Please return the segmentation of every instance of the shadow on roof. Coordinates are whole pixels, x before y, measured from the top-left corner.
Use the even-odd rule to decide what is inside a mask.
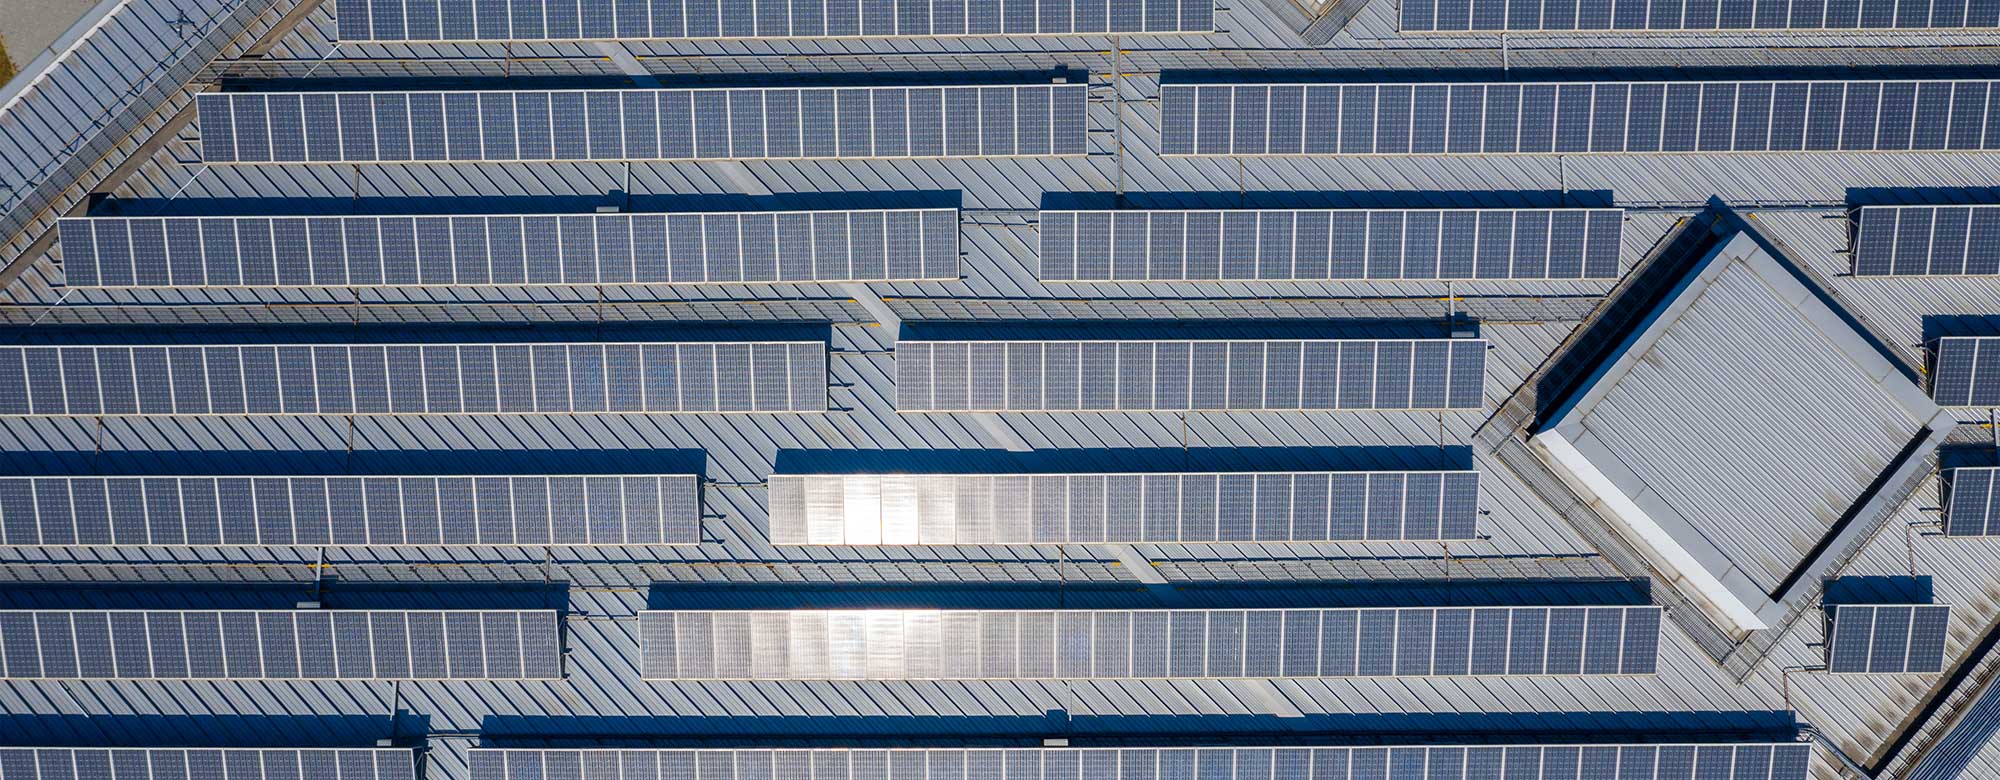
[[[1071,609],[1281,609],[1413,607],[1558,606],[1627,606],[1649,604],[1649,586],[1644,581],[1621,579],[1502,580],[1468,577],[1434,581],[1368,581],[1301,584],[1297,582],[1178,584],[1167,588],[1141,588],[1130,582],[997,584],[993,583],[954,583],[805,584],[796,582],[709,584],[682,583],[656,584],[648,591],[647,610],[973,609],[1042,610]]]
[[[1459,470],[1473,469],[1474,455],[1470,446],[1360,446],[1328,447],[1085,448],[1020,452],[999,450],[782,450],[777,453],[774,474],[856,473],[1010,474],[1017,473],[1312,471]]]
[[[96,712],[87,715],[67,714],[0,713],[0,733],[6,734],[9,743],[45,747],[310,747],[373,748],[376,740],[426,734],[430,729],[430,716],[399,709],[393,715],[351,713],[303,715],[230,714],[216,715],[142,715]],[[349,702],[346,707],[375,706],[373,702]],[[398,741],[397,747],[409,747],[409,743]],[[235,706],[254,706],[238,701]],[[174,683],[144,683],[148,686]]]
[[[700,449],[458,450],[411,450],[301,451],[202,451],[196,450],[80,452],[0,452],[0,474],[15,476],[431,476],[642,474],[704,474],[708,456]]]
[[[632,213],[957,208],[963,200],[960,190],[916,190],[912,191],[790,192],[767,195],[711,194],[610,195],[321,198],[189,198],[106,200],[93,207],[91,216],[155,217],[418,215],[586,215],[605,205]]]
[[[1051,210],[1151,209],[1432,209],[1455,208],[1551,208],[1612,207],[1614,194],[1609,190],[1467,191],[1421,191],[1326,190],[1306,191],[1199,192],[1143,191],[1120,194],[1100,192],[1045,192],[1041,208]]]

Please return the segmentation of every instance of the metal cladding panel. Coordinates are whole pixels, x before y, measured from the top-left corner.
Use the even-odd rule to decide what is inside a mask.
[[[341,780],[414,780],[415,752],[409,749],[133,748],[0,748],[0,780],[133,780],[137,778],[198,778],[202,780],[276,780],[280,778],[337,778]]]
[[[1828,608],[1828,625],[1825,654],[1828,671],[1836,674],[1871,673],[1936,673],[1943,670],[1946,636],[1949,625],[1950,606],[1941,605],[1836,605]]]
[[[1459,540],[1476,538],[1478,471],[1455,472],[1292,472],[954,475],[950,474],[875,475],[863,474],[771,475],[770,539],[779,545],[940,545],[1126,543],[1172,544]]]
[[[1602,82],[1480,84],[1166,85],[1161,88],[1162,154],[1186,156],[1610,154],[1723,154],[1773,152],[1976,152],[2000,149],[2000,117],[2000,101],[1988,102],[1990,81],[1789,81],[1785,82]],[[1980,110],[1952,110],[1961,101]]]
[[[1046,282],[1242,282],[1327,281],[1611,279],[1619,276],[1623,211],[1616,209],[1555,209],[1465,210],[1274,210],[1186,211],[1182,210],[1042,211],[1039,218],[1039,280]]]
[[[43,611],[0,611],[0,676],[11,679],[405,680],[558,679],[561,675],[557,612],[551,611],[178,611]]]
[[[1853,247],[1853,273],[1858,276],[2000,276],[2000,206],[1870,206],[1859,209]]]
[[[1954,536],[2000,536],[2000,488],[2000,468],[1959,468],[1950,470],[1945,506],[1944,523],[1945,533]]]
[[[1666,2],[1650,3],[1566,2],[1551,4],[1536,0],[1415,0],[1401,4],[1400,29],[1404,32],[1539,32],[1556,33],[1580,31],[1618,32],[1705,31],[1878,32],[1892,30],[1961,30],[1988,31],[2000,28],[2000,6],[1969,0],[1883,0],[1865,3],[1834,0],[1727,0],[1723,2]]]
[[[1020,86],[686,89],[658,90],[318,93],[210,93],[200,95],[202,160],[211,163],[394,163],[903,158],[1068,156],[1085,154],[1086,86],[1059,84]]]
[[[897,408],[899,412],[999,411],[1076,412],[1481,409],[1487,341],[1473,339],[1446,340],[1133,341],[900,341],[896,347]]]
[[[65,286],[76,288],[127,287],[205,288],[210,287],[455,287],[478,286],[750,284],[873,281],[957,280],[960,276],[957,209],[639,214],[291,217],[66,218],[60,221]]]
[[[1136,778],[1196,778],[1221,780],[1427,778],[1455,780],[1629,780],[1637,767],[1660,768],[1662,778],[1725,778],[1729,780],[1806,780],[1811,762],[1811,746],[1805,743],[1719,744],[1597,745],[1374,746],[1358,748],[1258,747],[901,749],[561,750],[472,748],[468,752],[469,780],[539,780],[553,767],[581,767],[578,780],[735,780],[739,778],[894,778],[901,780],[1038,780]]]
[[[135,416],[612,414],[824,412],[826,365],[825,345],[818,342],[730,342],[722,343],[586,343],[155,346],[80,346],[0,348],[0,416]]]
[[[1213,0],[888,0],[868,3],[858,14],[854,5],[811,0],[726,0],[704,3],[693,0],[587,0],[556,7],[548,0],[515,0],[507,4],[457,3],[424,0],[336,0],[337,37],[342,41],[487,41],[896,37],[1003,36],[1211,32],[1213,28]],[[405,22],[411,15],[438,19],[439,23],[413,27]],[[565,23],[546,24],[552,12]]]
[[[108,546],[606,546],[699,543],[699,483],[692,475],[646,476],[612,474],[583,476],[79,477],[0,478],[0,544],[17,547]]]
[[[649,680],[776,680],[1167,679],[1608,675],[1650,675],[1657,671],[1660,611],[1657,607],[1501,607],[1364,609],[1007,611],[1001,610],[652,611],[641,612],[642,675]]]
[[[1937,339],[1930,377],[1932,397],[1938,405],[1948,407],[1985,407],[2000,406],[2000,337],[1949,337]]]

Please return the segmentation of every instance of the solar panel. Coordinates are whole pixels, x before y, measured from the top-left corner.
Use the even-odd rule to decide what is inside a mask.
[[[253,748],[205,749],[159,748],[0,748],[0,780],[116,780],[192,778],[199,780],[275,780],[280,777],[351,780],[414,780],[414,751],[407,749],[281,749]]]
[[[1859,208],[1852,257],[1856,276],[2000,275],[2000,206],[1874,206]]]
[[[1454,340],[1170,341],[1061,341],[1033,342],[901,341],[896,349],[897,411],[1224,411],[1410,409],[1480,409],[1486,345],[1484,340]]]
[[[0,478],[0,543],[9,546],[395,546],[418,545],[584,546],[698,544],[699,486],[694,475],[527,476],[101,477]]]
[[[762,342],[754,343],[580,343],[450,344],[0,347],[0,416],[137,416],[672,413],[825,412],[826,345],[816,342]]]
[[[1005,611],[1001,610],[651,611],[641,612],[642,676],[653,680],[1282,678],[1381,676],[1640,675],[1656,671],[1659,619],[1658,607],[1497,607],[1365,609]]]
[[[1639,777],[1680,778],[1743,780],[1806,780],[1812,760],[1809,743],[1781,743],[1294,747],[1056,748],[615,750],[468,749],[470,780],[537,780],[560,776],[573,780],[733,780],[737,778],[892,778],[904,780],[1036,780],[1139,778],[1225,780],[1382,780],[1388,778],[1448,778],[1456,780],[1514,780],[1630,780]]]
[[[1935,673],[1943,670],[1950,607],[1938,605],[1837,605],[1828,607],[1826,650],[1828,672],[1836,673]]]
[[[2000,406],[2000,337],[1947,337],[1936,340],[1930,377],[1932,398],[1939,406],[1956,407],[1975,406],[1979,407]]]
[[[324,93],[209,93],[196,97],[203,160],[208,163],[538,162],[567,161],[988,157],[1085,155],[1086,87],[1078,83],[1037,86],[688,89],[647,90]],[[297,120],[301,101],[349,102],[354,110],[326,113],[316,121]]]
[[[1436,210],[1042,211],[1040,215],[1040,279],[1046,281],[1213,281],[1617,278],[1623,211],[1615,209],[1539,209],[1535,210]]]
[[[10,679],[555,679],[561,678],[557,613],[553,611],[194,611],[156,610],[152,611],[0,611],[0,669]]]
[[[854,5],[827,4],[820,0],[726,0],[704,3],[685,0],[585,0],[580,4],[555,4],[542,0],[514,0],[509,4],[443,3],[433,0],[338,0],[335,7],[340,41],[490,41],[600,39],[906,37],[1166,33],[1213,32],[1213,0],[898,0],[868,3],[864,13],[854,13]],[[565,19],[580,12],[585,23],[544,24],[545,17]],[[418,27],[405,23],[407,18],[438,19],[443,23]]]
[[[951,280],[959,279],[959,220],[956,208],[922,210],[579,215],[148,218],[67,218],[59,221],[65,284],[71,287],[313,287],[682,284]],[[302,231],[304,241],[284,241],[279,236]]]
[[[771,540],[778,545],[912,545],[1118,543],[1262,543],[1353,541],[1456,540],[1476,538],[1478,472],[1298,472],[1062,474],[827,474],[770,476]]]
[[[2000,495],[1996,495],[1996,483],[2000,483],[2000,469],[1988,468],[1959,468],[1950,470],[1944,512],[1945,534],[1957,536],[2000,536]]]
[[[1210,156],[1322,155],[1835,152],[1862,151],[1982,151],[2000,149],[2000,112],[2000,101],[1987,101],[1990,81],[1797,81],[1763,82],[1230,85],[1166,85],[1161,88],[1162,154]]]
[[[1593,4],[1545,4],[1539,0],[1425,0],[1402,3],[1400,28],[1403,32],[1726,31],[1742,30],[1833,31],[1945,29],[1990,30],[2000,26],[2000,8],[1968,0],[1892,0],[1865,4],[1832,0],[1766,0],[1728,4],[1671,2],[1643,5],[1620,3],[1616,13],[1592,12]]]

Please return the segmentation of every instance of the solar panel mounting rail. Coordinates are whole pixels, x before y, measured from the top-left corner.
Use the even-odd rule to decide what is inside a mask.
[[[1622,209],[1275,210],[1215,210],[1041,211],[1039,217],[1039,278],[1043,281],[1244,281],[1550,279],[1611,279],[1619,276]]]
[[[1478,471],[1442,472],[1282,472],[1102,474],[774,474],[769,477],[771,541],[780,545],[939,545],[1113,543],[1181,544],[1460,540],[1476,538]]]

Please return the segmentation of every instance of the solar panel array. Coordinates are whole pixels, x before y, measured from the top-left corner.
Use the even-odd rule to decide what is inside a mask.
[[[1928,605],[1839,605],[1829,607],[1830,626],[1827,632],[1827,671],[1835,673],[1930,673],[1943,671],[1945,642],[1949,621],[1949,607]]]
[[[629,545],[698,543],[699,502],[696,476],[591,476],[151,477],[139,478],[61,477],[0,479],[0,543],[8,546],[131,545]]]
[[[2000,6],[1965,0],[1681,0],[1415,0],[1406,0],[1401,7],[1402,32],[1535,31],[1656,31],[1966,29],[1992,29],[2000,26]]]
[[[1976,151],[2000,149],[2000,100],[1988,100],[1990,81],[1694,82],[1663,83],[1411,84],[1389,85],[1173,85],[1162,87],[1164,155],[1320,155],[1481,154],[1947,150]]]
[[[0,347],[0,416],[492,414],[764,412],[823,412],[826,408],[826,345],[818,342],[735,343],[491,344]]]
[[[959,219],[955,209],[928,210],[503,216],[440,216],[253,218],[72,218],[59,221],[65,285],[72,287],[307,287],[661,284],[957,280]]]
[[[414,752],[409,749],[328,749],[36,748],[0,748],[0,780],[414,780]]]
[[[335,14],[341,41],[495,41],[740,38],[897,37],[1212,32],[1213,0],[814,0],[585,0],[565,3],[536,0],[457,2],[434,0],[338,0]]]
[[[2000,490],[1996,490],[1996,484],[2000,484],[2000,469],[1989,468],[1957,468],[1951,470],[1947,502],[1944,517],[1945,534],[1959,536],[2000,536]]]
[[[897,411],[1242,411],[1269,410],[1480,409],[1487,341],[1457,340],[1169,341],[901,341],[896,348]]]
[[[1959,275],[2000,275],[2000,206],[1872,206],[1859,209],[1853,255],[1853,271],[1858,276]]]
[[[1655,673],[1660,613],[1658,607],[1516,608],[1291,609],[1287,610],[993,611],[883,610],[682,612],[641,612],[642,675],[655,680],[1286,678],[1373,676],[1554,675],[1633,675]]]
[[[1531,210],[1409,210],[1043,211],[1040,215],[1040,278],[1044,281],[1248,281],[1446,279],[1552,279],[1617,278],[1623,212],[1616,209]]]
[[[1948,337],[1938,339],[1930,378],[1932,396],[1937,405],[1949,407],[1980,406],[2000,406],[2000,337]]]
[[[701,750],[607,750],[469,749],[470,780],[656,780],[833,780],[893,778],[899,780],[1108,780],[1119,778],[1176,780],[1374,780],[1428,778],[1460,780],[1806,780],[1811,763],[1809,743],[1770,744],[1546,745],[1311,747],[1100,748]]]
[[[806,159],[1084,155],[1086,86],[781,88],[640,90],[326,93],[210,93],[196,96],[203,160],[208,163],[513,162],[802,158]]]
[[[554,611],[184,611],[0,611],[0,670],[9,679],[560,679],[558,622]]]
[[[828,474],[770,476],[771,539],[775,544],[840,545],[1288,542],[1387,540],[1448,540],[1476,538],[1478,472],[1433,472],[937,475]]]

